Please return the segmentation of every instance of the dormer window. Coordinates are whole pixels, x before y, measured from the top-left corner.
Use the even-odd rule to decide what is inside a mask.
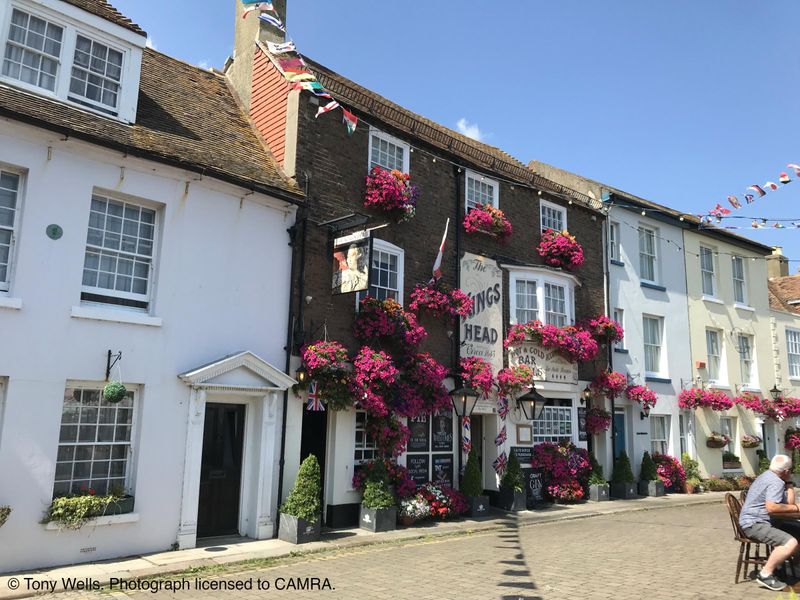
[[[122,71],[123,53],[79,34],[77,39],[70,86],[70,99],[82,103],[88,103],[92,105],[100,105],[105,108],[116,109]]]
[[[3,63],[3,75],[51,91],[55,90],[64,29],[59,26],[14,8]]]

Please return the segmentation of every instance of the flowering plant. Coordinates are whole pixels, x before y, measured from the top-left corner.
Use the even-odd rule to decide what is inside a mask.
[[[686,479],[685,471],[680,461],[674,457],[665,454],[655,453],[652,458],[656,465],[658,475],[666,487],[671,487],[675,490],[682,490]]]
[[[474,357],[460,359],[460,365],[461,375],[464,385],[471,388],[483,392],[484,397],[488,397],[494,385],[494,377],[491,366],[485,359]]]
[[[411,294],[410,310],[417,314],[423,309],[427,310],[433,317],[438,318],[446,316],[454,319],[467,317],[472,310],[474,302],[469,296],[459,289],[451,289],[443,283],[438,282],[433,284],[417,284]]]
[[[600,315],[584,321],[580,325],[582,328],[590,332],[593,337],[600,343],[615,343],[623,340],[624,336],[624,331],[620,324],[616,321],[604,315]]]
[[[760,446],[762,442],[761,437],[747,434],[744,434],[742,438],[742,448],[756,448]]]
[[[564,440],[558,444],[546,442],[535,445],[533,449],[532,460],[532,468],[542,468],[547,483],[546,488],[548,494],[555,499],[565,501],[581,500],[584,496],[584,489],[588,482],[589,475],[592,469],[588,453],[585,449],[577,448],[570,440]]]
[[[419,195],[417,187],[411,183],[409,174],[403,173],[397,170],[388,171],[376,165],[366,179],[366,192],[364,202],[365,208],[376,208],[390,215],[399,222],[410,219],[415,215],[416,203]]]
[[[326,402],[332,410],[342,410],[352,405],[353,401],[350,389],[350,368],[346,349],[340,343],[333,341],[317,341],[301,349],[301,358],[308,375],[309,380],[316,383],[318,397]]]
[[[354,326],[354,334],[357,339],[364,341],[371,341],[375,339],[396,344],[405,351],[410,351],[416,348],[427,336],[425,329],[419,325],[416,316],[412,313],[405,311],[399,303],[392,299],[380,300],[367,296],[361,302],[359,311]]]
[[[560,231],[549,229],[542,234],[540,243],[537,248],[538,254],[543,258],[545,263],[550,266],[559,267],[574,271],[584,263],[584,255],[582,247],[570,233],[566,230]]]
[[[731,440],[727,435],[722,434],[712,431],[708,436],[706,440],[707,446],[713,448],[721,448],[729,444]]]
[[[467,233],[483,232],[496,235],[501,241],[505,242],[512,233],[512,226],[502,211],[490,205],[486,205],[478,204],[466,214],[463,222],[464,228]]]
[[[787,418],[800,416],[800,399],[789,397],[780,397],[777,399],[767,398],[763,398],[756,394],[748,392],[744,392],[733,400],[735,403],[773,420],[780,422]]]
[[[636,385],[634,386],[629,386],[626,390],[626,397],[631,401],[639,403],[643,409],[648,409],[652,408],[656,405],[658,398],[657,394],[652,390],[646,386],[642,385]]]
[[[585,427],[588,434],[593,435],[608,430],[611,424],[612,417],[610,412],[598,407],[592,407],[587,410],[586,415]]]
[[[496,378],[497,382],[497,386],[500,397],[509,398],[518,394],[532,385],[534,380],[534,373],[532,369],[526,365],[517,365],[519,366],[503,368],[499,371]]]
[[[423,496],[423,495],[419,493],[409,498],[400,501],[399,512],[400,516],[410,517],[416,520],[421,520],[431,516],[431,508],[428,502]]]
[[[556,350],[560,355],[571,362],[587,361],[595,358],[600,350],[597,343],[589,332],[574,326],[559,327],[552,325],[543,325],[538,319],[528,323],[510,326],[507,338],[503,341],[506,348],[528,340],[534,341],[542,346]]]
[[[381,417],[368,415],[365,427],[367,433],[375,442],[376,446],[380,453],[394,458],[401,455],[406,449],[407,442],[411,433],[409,428],[401,422],[397,416],[392,414]]]
[[[595,391],[604,395],[610,399],[620,396],[626,390],[627,382],[627,376],[618,372],[611,371],[609,372],[603,372],[592,380],[590,384],[590,388]]]
[[[427,413],[431,414],[446,409],[450,404],[450,398],[448,392],[442,383],[448,374],[447,368],[437,362],[429,353],[419,353],[410,359],[396,387],[397,393],[397,403],[395,408],[398,415],[412,417],[422,413]]]
[[[427,483],[419,488],[419,493],[425,501],[427,501],[430,507],[430,516],[443,520],[466,513],[468,509],[468,504],[463,494],[447,486],[439,485],[431,483]]]
[[[733,401],[723,392],[719,390],[705,390],[697,388],[683,390],[679,395],[679,407],[684,409],[707,408],[717,411],[722,411],[727,410],[733,407]]]
[[[362,464],[353,479],[353,487],[358,490],[362,491],[367,482],[383,482],[394,486],[395,490],[395,495],[399,498],[408,498],[413,496],[416,492],[416,486],[410,476],[408,471],[404,466],[396,464],[393,460],[385,459],[375,459]]]
[[[399,372],[388,355],[382,351],[376,351],[367,346],[362,346],[354,362],[355,367],[351,383],[351,389],[360,407],[367,411],[370,416],[382,417],[389,413],[389,407],[386,402],[390,390],[397,379]]]
[[[785,447],[791,450],[800,449],[800,429],[792,428],[788,428],[785,433]]]

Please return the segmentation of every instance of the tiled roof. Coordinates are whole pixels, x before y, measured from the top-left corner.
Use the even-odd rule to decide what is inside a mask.
[[[794,275],[769,279],[768,284],[770,307],[774,309],[800,314],[800,305],[796,304],[790,304],[790,302],[800,302],[800,275]]]
[[[123,27],[140,35],[146,36],[146,32],[142,30],[140,26],[134,23],[127,17],[122,14],[105,0],[62,0],[70,4]]]
[[[272,193],[298,200],[303,195],[295,183],[285,177],[272,156],[256,135],[221,75],[192,66],[150,49],[144,49],[136,125],[130,125],[17,89],[0,85],[0,114],[25,122],[137,156],[197,172],[264,193]]]
[[[479,168],[521,183],[525,183],[540,189],[562,194],[596,210],[600,207],[600,203],[587,196],[533,173],[522,163],[507,153],[493,146],[472,139],[394,103],[314,61],[304,57],[309,66],[316,75],[321,84],[346,106],[365,115],[368,121],[370,115],[410,137],[415,138],[443,151],[460,157]]]

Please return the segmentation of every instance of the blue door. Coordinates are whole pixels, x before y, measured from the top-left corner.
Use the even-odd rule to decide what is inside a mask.
[[[621,412],[616,412],[614,415],[614,458],[616,459],[619,455],[621,451],[626,450],[625,419],[625,414]]]

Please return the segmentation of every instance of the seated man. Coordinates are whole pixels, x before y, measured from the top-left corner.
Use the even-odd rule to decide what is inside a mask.
[[[774,575],[775,569],[791,556],[798,547],[798,541],[794,536],[773,526],[770,520],[770,515],[800,513],[800,506],[795,503],[795,494],[791,477],[792,461],[790,457],[785,455],[775,455],[770,464],[770,469],[757,477],[748,491],[745,503],[741,510],[739,522],[745,534],[750,538],[773,546],[773,550],[757,578],[758,584],[775,591],[782,591],[786,585]]]

